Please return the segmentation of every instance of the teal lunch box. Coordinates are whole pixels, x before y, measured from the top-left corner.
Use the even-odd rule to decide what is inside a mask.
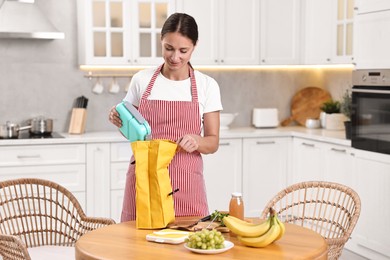
[[[130,103],[126,101],[123,101],[116,106],[116,110],[117,110],[122,121],[122,127],[120,127],[121,133],[131,142],[136,141],[140,141],[149,140],[151,136],[151,129],[148,123],[134,106]]]

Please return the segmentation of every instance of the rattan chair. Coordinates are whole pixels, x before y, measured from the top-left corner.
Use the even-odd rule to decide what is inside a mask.
[[[360,199],[357,193],[349,187],[337,183],[317,181],[299,183],[292,185],[281,191],[273,198],[268,203],[260,216],[264,219],[268,217],[271,208],[273,208],[283,222],[291,223],[306,227],[319,233],[324,237],[328,245],[328,259],[338,259],[342,252],[344,246],[350,237],[360,215],[361,205]]]
[[[65,188],[57,184],[50,181],[38,179],[29,179],[25,178],[0,182],[0,255],[5,260],[11,259],[14,260],[30,260],[31,258],[27,248],[34,248],[42,246],[56,246],[69,247],[74,246],[75,242],[84,234],[97,228],[116,223],[112,219],[87,217],[83,211],[79,203],[72,193]]]

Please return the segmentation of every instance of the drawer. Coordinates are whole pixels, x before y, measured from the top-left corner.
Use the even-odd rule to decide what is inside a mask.
[[[85,145],[81,144],[77,145],[42,145],[20,146],[8,146],[0,147],[0,167],[5,166],[16,166],[39,165],[67,164],[85,163]]]
[[[134,154],[132,153],[131,144],[128,142],[122,142],[120,143],[111,143],[111,162],[130,162],[131,156]]]
[[[54,182],[63,186],[72,192],[85,192],[86,188],[86,175],[85,164],[74,164],[76,165],[36,166],[8,167],[0,167],[0,181],[22,178],[36,178],[49,180]]]
[[[109,187],[113,190],[114,189],[124,189],[125,187],[125,185],[126,177],[129,165],[129,162],[124,162],[120,163],[111,163],[111,174],[110,179],[111,187]]]

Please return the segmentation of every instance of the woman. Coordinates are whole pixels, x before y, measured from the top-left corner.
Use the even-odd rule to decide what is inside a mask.
[[[219,87],[214,79],[198,71],[194,71],[190,63],[190,59],[198,40],[198,34],[197,25],[193,17],[183,13],[175,13],[168,18],[164,24],[161,33],[162,55],[164,59],[164,63],[156,69],[148,69],[140,71],[133,76],[129,90],[124,100],[128,101],[135,105],[151,126],[153,139],[166,139],[176,142],[180,148],[169,165],[169,170],[172,186],[179,189],[174,198],[175,212],[176,216],[201,216],[209,214],[203,175],[203,164],[201,154],[207,154],[216,152],[219,144],[219,112],[222,108]],[[135,220],[135,164],[130,164],[127,175],[124,200],[121,221]],[[110,121],[118,127],[122,126],[121,121],[117,112],[113,106],[110,113]]]

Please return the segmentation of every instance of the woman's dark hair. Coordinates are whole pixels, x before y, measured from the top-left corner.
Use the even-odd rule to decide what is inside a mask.
[[[166,33],[178,32],[182,35],[189,38],[192,42],[195,46],[196,45],[198,38],[198,27],[196,22],[194,18],[191,16],[187,14],[183,13],[175,13],[168,17],[168,18],[165,22],[162,28],[161,33],[161,39],[163,39]]]

